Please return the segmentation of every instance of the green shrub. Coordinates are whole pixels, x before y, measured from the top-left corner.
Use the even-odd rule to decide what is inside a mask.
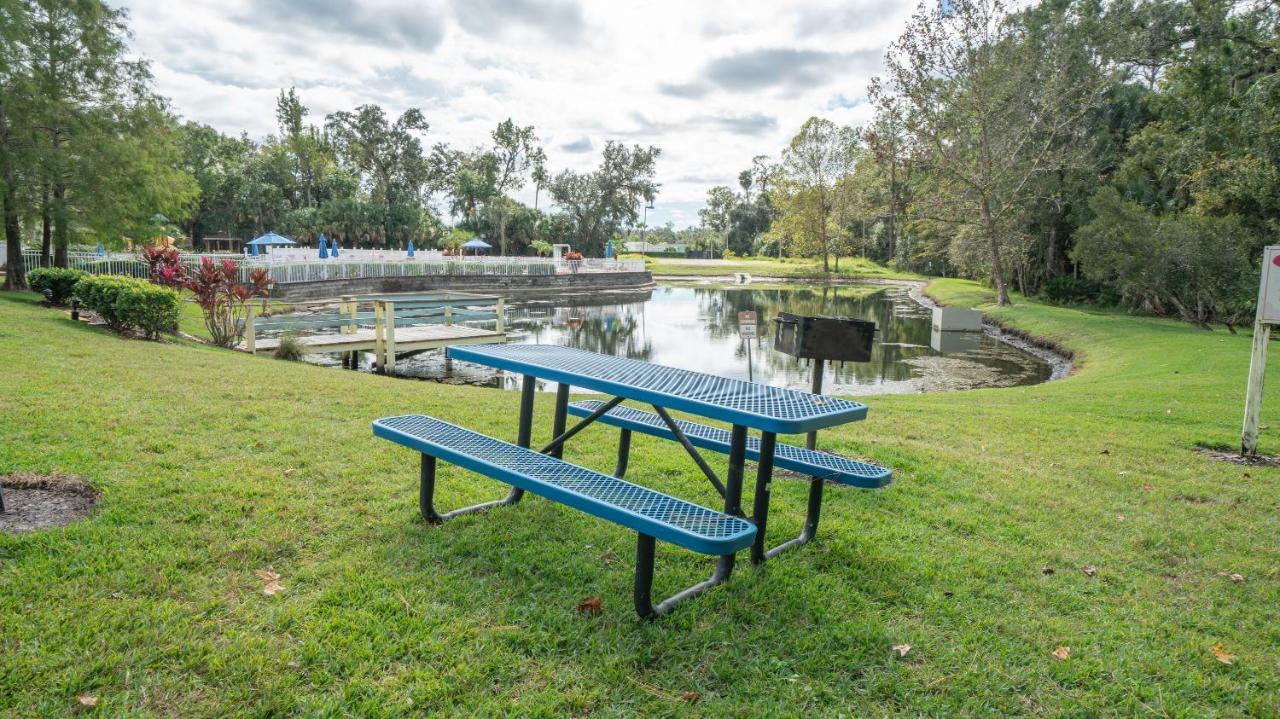
[[[54,305],[66,305],[73,295],[74,288],[77,282],[87,275],[84,271],[75,269],[47,267],[32,268],[27,274],[27,279],[29,286],[32,290],[43,294],[48,292],[47,296]]]
[[[296,361],[301,360],[305,350],[305,348],[296,332],[289,332],[280,336],[278,344],[273,354],[274,358],[283,360]]]
[[[109,328],[118,333],[124,334],[136,329],[141,331],[147,339],[156,339],[161,332],[172,330],[177,324],[180,312],[179,295],[175,290],[153,284],[147,281],[115,276],[90,276],[83,277],[75,286],[75,294],[87,308],[100,315]]]

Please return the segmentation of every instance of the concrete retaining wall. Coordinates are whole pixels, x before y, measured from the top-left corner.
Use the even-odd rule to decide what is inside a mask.
[[[651,273],[645,272],[590,272],[541,276],[431,276],[368,278],[283,284],[273,287],[272,298],[295,301],[334,298],[344,295],[357,295],[422,292],[433,290],[451,290],[516,294],[648,287],[653,283]]]

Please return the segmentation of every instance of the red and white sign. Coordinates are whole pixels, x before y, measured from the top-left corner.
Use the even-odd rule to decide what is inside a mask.
[[[1269,246],[1264,249],[1260,290],[1257,317],[1259,321],[1275,324],[1280,324],[1280,246]]]

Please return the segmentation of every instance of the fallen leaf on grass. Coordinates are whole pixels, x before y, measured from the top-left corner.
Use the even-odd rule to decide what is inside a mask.
[[[95,707],[98,703],[98,699],[92,695],[82,694],[77,697],[78,702],[83,706],[90,707]]]
[[[296,470],[292,468],[288,468],[290,469],[285,469],[283,473],[285,477],[289,477],[293,476]]]
[[[274,596],[285,588],[280,582],[280,575],[272,570],[258,570],[254,573],[263,581],[263,594],[270,596]]]
[[[611,547],[597,557],[598,561],[608,564],[613,564],[619,559]]]
[[[1217,576],[1221,576],[1229,578],[1233,582],[1238,583],[1242,582],[1246,579],[1242,574],[1236,573],[1219,572]]]
[[[1070,648],[1063,645],[1058,645],[1051,653],[1057,660],[1067,660],[1070,656]]]
[[[896,652],[899,658],[903,658],[909,653],[912,648],[912,645],[903,643],[905,644],[898,644],[892,645],[892,649]]]
[[[1104,455],[1108,455],[1110,454],[1110,450],[1108,449],[1101,449],[1100,454]]]
[[[591,597],[587,597],[581,600],[578,606],[578,612],[594,615],[599,615],[602,611],[602,600],[596,595]]]
[[[1081,570],[1084,574],[1091,577],[1097,574],[1098,571],[1097,568],[1091,565],[1086,565],[1081,568]]]
[[[1153,485],[1152,485],[1148,483],[1144,483],[1141,488],[1145,491],[1150,491],[1153,489]]]
[[[701,696],[697,692],[689,691],[685,691],[682,695],[682,699],[686,702],[691,703],[695,703],[701,700]]]
[[[1214,645],[1211,651],[1215,659],[1221,663],[1228,665],[1232,665],[1236,656],[1236,655],[1227,651],[1221,642]]]

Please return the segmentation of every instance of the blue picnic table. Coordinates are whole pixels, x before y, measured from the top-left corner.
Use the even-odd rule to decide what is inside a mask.
[[[561,346],[496,344],[449,347],[448,358],[522,374],[517,444],[512,445],[427,417],[412,415],[375,421],[374,433],[423,452],[420,504],[427,521],[437,523],[458,515],[518,503],[526,489],[638,531],[635,611],[646,619],[668,612],[674,605],[730,579],[737,551],[749,546],[752,563],[759,564],[785,550],[807,543],[816,533],[826,480],[866,488],[884,487],[892,479],[889,470],[873,464],[777,442],[777,434],[810,433],[865,418],[868,408],[860,402],[771,386]],[[707,509],[625,481],[633,432],[678,441],[723,499],[723,513]],[[713,576],[655,605],[650,599],[655,538],[719,557]],[[433,505],[436,457],[510,483],[514,488],[505,498],[439,515]],[[809,501],[802,534],[771,549],[765,543],[774,465],[810,476]],[[562,458],[566,442],[595,421],[620,429],[616,468],[611,476],[566,463]],[[530,447],[537,380],[557,383],[551,442],[535,453]],[[758,463],[751,517],[742,511],[744,467],[748,457]],[[723,481],[698,448],[728,456]],[[730,424],[729,430],[671,417],[672,410]],[[612,399],[568,402],[571,387],[602,393]],[[653,413],[620,404],[627,400],[651,405]],[[572,427],[566,427],[569,414],[583,418]]]

